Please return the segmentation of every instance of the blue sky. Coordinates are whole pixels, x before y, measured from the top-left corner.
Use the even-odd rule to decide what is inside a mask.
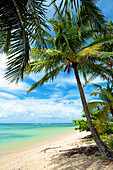
[[[60,74],[53,83],[49,82],[41,87],[37,88],[28,95],[27,96],[26,92],[34,82],[40,79],[43,75],[43,73],[39,74],[41,75],[36,75],[32,74],[28,77],[24,78],[23,82],[21,81],[17,84],[14,83],[10,84],[6,81],[4,77],[6,57],[5,55],[0,55],[0,123],[12,123],[10,122],[20,123],[24,122],[25,123],[68,123],[72,122],[73,119],[79,119],[82,112],[82,106],[77,86],[73,72],[68,76],[67,74],[63,73]],[[113,15],[112,11],[113,5],[113,1],[111,0],[101,0],[98,5],[102,10],[107,20],[112,19],[113,21]],[[87,101],[91,101],[92,99],[89,95],[93,90],[92,84],[88,84],[84,89],[87,100]],[[98,83],[102,85],[105,85],[105,81],[104,83],[100,78],[98,78],[93,81],[93,83]],[[84,83],[82,76],[81,79],[82,83]]]

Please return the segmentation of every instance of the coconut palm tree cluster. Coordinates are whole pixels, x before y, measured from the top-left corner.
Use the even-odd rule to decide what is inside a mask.
[[[112,82],[113,75],[113,71],[111,67],[113,60],[113,55],[112,51],[113,39],[112,28],[111,24],[106,23],[101,11],[95,4],[95,0],[79,0],[81,1],[73,0],[69,1],[65,0],[61,0],[60,5],[57,7],[55,0],[51,3],[54,4],[55,12],[54,16],[50,20],[46,19],[46,15],[47,7],[44,0],[36,1],[38,0],[28,0],[24,1],[16,0],[8,0],[7,5],[5,0],[0,3],[1,8],[0,11],[0,36],[1,34],[0,43],[0,49],[8,54],[6,78],[11,81],[19,80],[23,75],[28,76],[32,72],[37,74],[44,70],[45,74],[42,78],[32,85],[32,87],[27,91],[29,92],[37,87],[42,85],[50,80],[54,80],[61,71],[67,72],[68,75],[72,69],[74,73],[80,94],[81,99],[91,133],[101,153],[106,159],[113,158],[113,151],[108,148],[99,137],[97,132],[93,125],[90,115],[83,89],[80,79],[79,74],[80,72],[82,74],[87,84],[88,80],[87,76],[94,78],[99,76],[103,79],[105,79]],[[50,23],[52,29],[52,33],[50,33],[49,28]],[[29,55],[30,49],[32,46],[36,47],[31,49],[30,58]],[[8,3],[10,6],[10,11],[9,8]],[[30,62],[29,59],[33,59]]]
[[[96,128],[97,132],[101,135],[102,133],[104,136],[106,132],[108,135],[113,133],[113,116],[112,112],[113,108],[113,85],[112,83],[108,83],[106,84],[108,85],[103,87],[97,84],[93,84],[93,85],[96,89],[90,95],[90,96],[94,96],[94,100],[98,95],[98,100],[93,101],[88,103],[87,104],[90,114],[91,118],[95,128]],[[82,114],[83,119],[77,120],[73,120],[73,122],[75,126],[77,125],[79,126],[75,127],[75,130],[84,131],[84,130],[89,131],[90,131],[87,120],[85,120],[86,116],[85,114]]]

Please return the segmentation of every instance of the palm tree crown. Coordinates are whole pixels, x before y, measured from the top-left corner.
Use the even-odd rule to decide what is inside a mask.
[[[98,101],[90,102],[88,104],[89,109],[92,110],[96,110],[94,109],[99,108],[101,109],[99,113],[103,115],[105,114],[109,115],[109,113],[111,113],[113,117],[113,84],[111,84],[111,87],[109,83],[107,83],[107,87],[106,88],[102,88],[100,85],[94,84],[93,83],[94,87],[96,87],[97,90],[91,93],[91,97],[92,95],[95,96],[100,96],[98,97],[102,100]]]
[[[17,76],[19,77],[23,77],[23,71],[27,64],[29,60],[29,54],[31,45],[36,45],[34,46],[40,48],[47,47],[45,40],[44,42],[44,37],[47,32],[45,31],[50,28],[47,26],[46,13],[48,7],[46,4],[46,0],[7,0],[3,0],[1,1],[0,2],[0,50],[3,52],[7,53],[8,57],[7,69],[6,76],[9,81],[14,81]],[[79,23],[84,23],[89,19],[91,22],[92,28],[100,28],[101,31],[104,28],[105,20],[100,9],[95,5],[96,0],[79,0],[81,1],[75,0],[68,1],[66,0],[61,0],[59,8],[61,8],[63,12],[64,11],[70,6],[70,7],[78,16]],[[55,0],[52,1],[55,2]]]
[[[85,80],[86,82],[87,80],[86,74],[95,74],[95,77],[99,75],[109,80],[112,79],[112,75],[111,77],[112,72],[109,68],[105,63],[105,61],[109,62],[113,61],[111,57],[108,56],[113,55],[112,52],[107,54],[107,53],[102,52],[102,43],[97,43],[95,39],[95,42],[89,44],[88,42],[93,36],[96,30],[92,30],[88,22],[86,26],[81,25],[81,28],[78,24],[77,20],[73,18],[74,17],[70,15],[68,11],[66,11],[66,18],[59,12],[58,11],[57,19],[54,18],[49,20],[51,24],[55,34],[55,38],[51,35],[48,36],[45,40],[51,49],[41,49],[41,50],[34,48],[31,52],[31,58],[36,60],[34,61],[29,63],[29,65],[26,71],[26,74],[30,74],[32,71],[36,73],[41,72],[44,68],[45,72],[45,76],[40,80],[33,85],[28,91],[28,93],[39,85],[41,85],[40,86],[46,82],[50,79],[52,79],[52,80],[58,75],[59,71],[63,70],[68,72],[68,74],[73,67],[73,65],[76,65],[78,70],[82,73]],[[87,46],[85,45],[88,44]]]

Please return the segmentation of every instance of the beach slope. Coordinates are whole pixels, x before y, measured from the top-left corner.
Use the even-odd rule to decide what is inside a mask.
[[[95,145],[95,143],[86,141],[83,139],[86,135],[90,134],[89,132],[85,132],[71,131],[73,132],[68,132],[68,133],[61,136],[61,135],[51,140],[47,141],[39,145],[38,144],[24,150],[18,151],[18,152],[6,157],[1,159],[0,162],[0,170],[62,170],[86,170],[84,169],[90,170],[88,169],[92,170],[103,169],[112,170],[113,164],[112,162],[107,162],[101,159],[97,156],[91,155],[93,156],[87,156],[83,154],[74,154],[71,156],[64,154],[67,152],[73,149],[74,148],[79,148],[84,146]]]

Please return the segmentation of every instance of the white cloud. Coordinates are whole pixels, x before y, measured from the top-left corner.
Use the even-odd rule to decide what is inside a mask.
[[[6,79],[5,77],[4,79],[4,77],[6,66],[5,62],[6,64],[6,55],[4,54],[2,55],[0,55],[0,89],[2,90],[13,91],[14,92],[18,90],[18,91],[22,90],[20,91],[25,91],[25,92],[31,87],[25,82],[20,81],[17,85],[15,82],[11,83],[9,83]]]
[[[12,99],[16,99],[17,97],[11,94],[3,92],[0,92],[0,98],[5,98]]]
[[[6,68],[5,63],[6,59],[3,57],[5,57],[3,54],[2,59],[0,65],[0,90],[1,88],[0,97],[0,120],[7,118],[7,120],[14,122],[15,120],[18,122],[26,122],[30,121],[35,122],[41,122],[43,119],[43,122],[49,121],[50,122],[60,121],[61,122],[70,122],[74,119],[76,119],[80,118],[80,115],[82,111],[82,107],[81,100],[77,98],[79,98],[79,94],[74,74],[72,74],[67,77],[65,77],[63,73],[58,76],[54,82],[54,86],[53,93],[51,94],[49,99],[38,99],[35,97],[31,97],[27,96],[27,98],[25,98],[25,94],[27,89],[31,86],[26,82],[21,82],[21,81],[17,84],[13,83],[9,84],[5,78],[3,77],[5,68]],[[36,81],[44,75],[42,71],[42,73],[38,75],[35,75],[31,74],[30,77],[32,80]],[[22,94],[24,99],[19,99],[18,96],[20,92]],[[74,89],[67,89],[68,85],[72,85]],[[50,90],[51,88],[51,81],[47,84],[50,85]],[[83,79],[81,76],[81,80],[83,83]],[[64,87],[62,88],[60,90],[60,87]],[[48,89],[46,93],[48,94]],[[66,86],[66,90],[65,92],[65,88]],[[99,81],[99,79],[96,80]],[[74,98],[74,100],[71,99]]]
[[[5,69],[6,67],[6,55],[5,54],[1,54],[0,57],[0,69]]]
[[[27,98],[23,100],[18,99],[16,100],[9,100],[1,99],[0,102],[0,116],[3,117],[9,117],[13,115],[13,116],[22,118],[27,119],[31,118],[31,116],[34,121],[39,120],[39,122],[42,117],[44,119],[42,120],[50,119],[52,118],[53,120],[57,118],[58,119],[63,119],[68,122],[69,119],[69,122],[74,119],[79,118],[82,110],[81,108],[81,104],[79,100],[65,100],[57,101],[50,99],[41,99]]]

